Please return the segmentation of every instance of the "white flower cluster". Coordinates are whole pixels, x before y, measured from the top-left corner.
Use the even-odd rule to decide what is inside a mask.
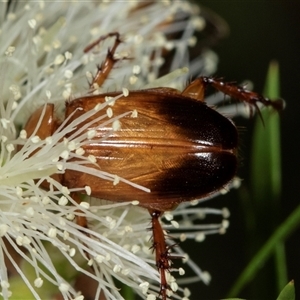
[[[83,130],[73,137],[65,138],[82,120],[70,124],[62,123],[60,129],[45,139],[40,139],[34,134],[30,136],[22,128],[28,118],[37,108],[46,103],[55,103],[55,114],[60,116],[65,102],[87,94],[92,74],[96,73],[98,65],[106,59],[108,49],[114,44],[110,37],[86,53],[82,50],[100,37],[112,32],[119,32],[123,41],[115,54],[120,59],[107,79],[97,92],[122,91],[157,86],[174,86],[181,89],[189,76],[182,67],[190,67],[189,47],[195,44],[194,32],[205,28],[205,21],[194,6],[184,1],[155,1],[151,2],[133,1],[3,1],[0,5],[0,166],[0,265],[1,295],[4,300],[21,294],[23,298],[48,299],[59,294],[65,299],[83,299],[83,295],[74,283],[81,273],[96,283],[92,298],[97,299],[102,295],[107,299],[122,299],[119,288],[121,283],[130,287],[137,293],[151,300],[159,290],[159,276],[151,249],[150,219],[148,211],[130,203],[111,203],[92,198],[84,199],[79,203],[73,199],[72,193],[90,194],[90,189],[69,189],[50,176],[55,173],[60,174],[71,168],[92,173],[95,169],[85,167],[84,162],[93,160],[82,155],[82,144],[90,133]],[[194,75],[203,72],[207,74],[214,71],[216,59],[212,52],[208,51],[195,61],[192,68]],[[179,215],[185,231],[192,227],[193,216],[210,213],[184,206],[174,213]],[[212,231],[222,232],[227,226],[226,222],[212,227],[199,227],[193,235],[183,234],[178,235],[181,239],[194,238],[199,241]],[[197,280],[209,281],[209,276],[189,261],[197,276]],[[96,176],[109,180],[125,180],[114,175],[98,171]],[[78,225],[74,220],[84,215],[88,221],[88,229]],[[189,292],[180,288],[173,282],[172,288],[177,294],[181,291],[184,297],[188,297]],[[171,227],[176,228],[181,225],[172,220],[171,214],[166,214]],[[167,56],[172,50],[172,58],[168,66],[164,65]],[[213,211],[227,219],[227,212]],[[99,108],[107,114],[107,104]],[[78,162],[69,161],[70,157],[78,157]],[[49,188],[44,190],[45,181]],[[117,121],[120,115],[111,119]],[[179,247],[175,250],[182,255]],[[167,77],[157,78],[168,73]],[[185,273],[180,269],[179,274]],[[20,277],[24,284],[20,284]]]

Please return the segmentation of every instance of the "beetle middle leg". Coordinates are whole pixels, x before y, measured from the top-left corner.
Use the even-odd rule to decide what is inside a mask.
[[[114,65],[119,59],[115,59],[114,56],[117,48],[122,42],[120,38],[120,34],[117,32],[112,32],[99,38],[94,42],[87,46],[84,50],[85,53],[89,52],[92,49],[102,41],[108,38],[109,37],[115,37],[115,41],[113,47],[109,49],[105,60],[99,68],[98,66],[98,70],[91,83],[90,86],[91,89],[102,86],[103,82],[104,83],[112,69]]]

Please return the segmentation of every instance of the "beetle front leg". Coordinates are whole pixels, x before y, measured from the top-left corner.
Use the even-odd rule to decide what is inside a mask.
[[[106,35],[102,36],[94,42],[87,46],[84,50],[85,53],[89,52],[92,49],[102,41],[109,37],[115,37],[115,42],[112,48],[108,50],[108,52],[105,60],[102,64],[101,67],[98,67],[98,70],[90,85],[90,88],[93,89],[99,87],[104,83],[112,69],[114,65],[119,59],[115,59],[114,56],[117,48],[120,44],[122,42],[120,38],[120,34],[117,32],[113,32]]]

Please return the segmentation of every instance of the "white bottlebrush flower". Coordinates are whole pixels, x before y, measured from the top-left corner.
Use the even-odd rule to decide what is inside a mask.
[[[81,273],[96,282],[94,298],[121,299],[120,289],[113,278],[130,287],[139,294],[151,299],[159,290],[159,276],[151,249],[149,212],[133,203],[111,203],[94,199],[83,199],[80,204],[73,200],[72,193],[90,194],[89,187],[69,189],[49,176],[72,169],[95,174],[95,169],[86,167],[84,163],[93,161],[93,157],[84,157],[81,147],[91,132],[80,131],[67,140],[63,138],[94,111],[89,112],[73,123],[63,126],[53,135],[43,140],[20,129],[35,110],[45,103],[56,103],[55,113],[59,116],[66,100],[77,98],[88,93],[88,81],[97,70],[96,66],[105,60],[108,48],[113,46],[113,38],[104,39],[100,45],[87,53],[83,53],[83,49],[101,36],[114,32],[120,32],[122,41],[116,54],[120,59],[107,79],[97,92],[122,91],[158,86],[173,86],[181,90],[191,73],[187,74],[184,68],[190,66],[189,49],[195,42],[194,32],[205,28],[205,21],[194,6],[184,1],[155,1],[150,3],[131,1],[68,2],[62,1],[10,1],[0,3],[0,136],[1,142],[0,167],[0,234],[1,238],[0,257],[1,294],[4,300],[19,294],[38,299],[46,299],[59,294],[65,299],[83,299],[80,290],[73,284]],[[222,224],[193,227],[193,220],[208,214],[219,214],[225,219],[229,216],[226,210],[201,210],[184,204],[174,212],[165,215],[165,228],[171,231],[173,236],[181,239],[192,238],[202,242],[206,234],[223,233],[228,225],[225,220]],[[197,58],[191,68],[192,75],[209,74],[215,70],[216,57],[211,51],[205,51]],[[209,281],[209,275],[187,260],[196,274],[196,280]],[[177,287],[175,280],[169,277],[170,286],[178,294],[188,298],[188,291]],[[111,181],[126,180],[115,175],[98,171],[95,175]],[[86,215],[89,228],[80,227],[73,219]],[[11,274],[15,270],[24,282],[23,289],[18,280]],[[174,51],[167,67],[164,63],[169,51]],[[97,108],[109,114],[108,103]],[[116,122],[123,116],[113,116],[110,122]],[[41,188],[45,181],[50,185],[48,189]],[[160,80],[156,79],[163,74],[170,74]],[[178,247],[173,250],[184,255]],[[69,158],[77,158],[78,162],[72,162]],[[187,233],[191,227],[197,232]],[[178,269],[179,274],[184,274],[183,269]],[[178,217],[179,225],[172,217]],[[179,228],[182,232],[177,234]]]

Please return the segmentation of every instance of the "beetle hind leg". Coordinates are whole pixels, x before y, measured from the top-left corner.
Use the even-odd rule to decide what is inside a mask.
[[[115,41],[113,47],[109,49],[105,60],[102,64],[101,66],[98,66],[98,70],[91,83],[90,84],[90,88],[93,90],[101,86],[105,81],[108,77],[114,65],[119,59],[114,58],[115,53],[117,48],[122,42],[120,38],[120,34],[117,32],[112,32],[108,34],[103,36],[102,36],[92,43],[85,48],[84,51],[86,53],[88,52],[101,42],[109,37],[115,37]]]

